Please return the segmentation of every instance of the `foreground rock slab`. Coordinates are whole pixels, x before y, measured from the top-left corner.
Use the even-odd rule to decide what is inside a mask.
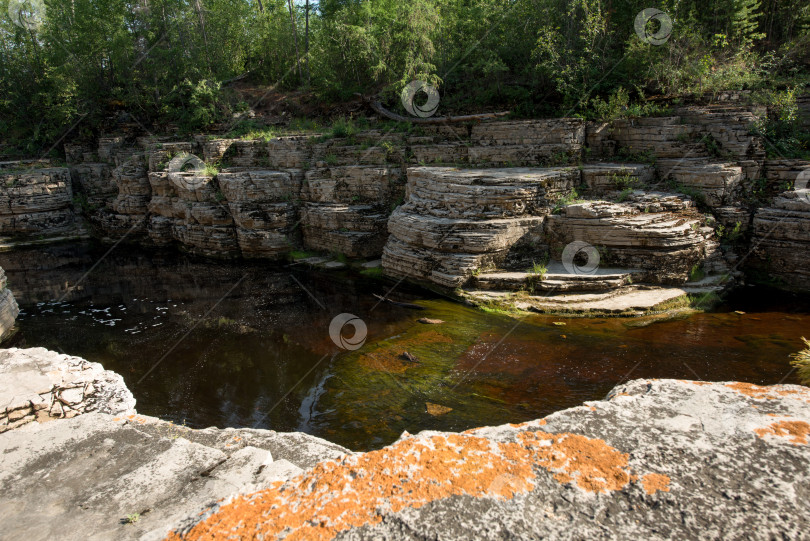
[[[72,418],[82,413],[96,411],[113,414],[122,413],[134,413],[135,400],[120,375],[104,369],[100,364],[50,351],[44,348],[19,349],[11,348],[0,352],[0,433],[8,431],[33,421],[44,422],[59,418]]]
[[[606,401],[589,403],[526,424],[476,429],[461,434],[424,432],[416,436],[404,435],[398,442],[384,449],[325,462],[296,477],[253,494],[234,497],[200,515],[195,515],[171,537],[187,539],[229,539],[233,538],[390,540],[409,539],[565,539],[798,538],[810,523],[810,502],[803,496],[810,487],[808,436],[810,432],[810,389],[796,386],[760,387],[744,383],[712,383],[663,380],[637,380],[613,389]]]
[[[211,428],[198,431],[134,413],[134,399],[119,375],[103,369],[99,364],[38,348],[0,350],[0,398],[4,404],[25,405],[25,422],[10,423],[0,437],[0,539],[102,539],[161,539],[192,511],[239,492],[254,492],[275,481],[288,479],[326,459],[334,459],[349,453],[347,449],[302,433],[285,434],[267,430]],[[67,419],[42,415],[49,410],[39,408],[41,396],[49,394],[56,405],[61,399],[73,404]],[[12,409],[9,418],[17,418],[22,409]],[[84,389],[84,401],[73,402]]]
[[[595,401],[527,423],[474,429],[461,433],[423,432],[415,436],[405,433],[396,443],[376,451],[357,453],[306,434],[247,429],[191,429],[132,412],[131,396],[120,392],[93,404],[96,411],[54,420],[37,418],[0,435],[0,533],[7,539],[287,539],[405,540],[410,539],[563,539],[800,538],[810,525],[810,444],[810,389],[800,386],[660,380],[637,380],[615,387],[604,401]],[[38,348],[1,352],[0,396],[29,395],[59,375],[82,373],[96,370],[92,363]],[[116,382],[121,377],[103,370],[94,378]]]

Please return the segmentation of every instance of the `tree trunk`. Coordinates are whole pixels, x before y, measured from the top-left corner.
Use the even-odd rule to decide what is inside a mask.
[[[310,1],[306,0],[306,6],[305,11],[306,15],[305,30],[305,62],[306,72],[307,86],[309,87],[311,83],[311,76],[309,62],[309,23],[310,5]]]
[[[205,21],[202,4],[200,0],[195,0],[194,3],[195,11],[196,9],[200,22],[201,30],[203,35],[205,51],[207,65],[210,73],[212,73],[212,68],[210,58],[209,49],[206,32]]]
[[[300,54],[298,45],[296,24],[295,19],[294,12],[294,8],[292,0],[288,0],[288,4],[289,8],[295,48],[297,72],[300,80],[301,79],[301,75]]]

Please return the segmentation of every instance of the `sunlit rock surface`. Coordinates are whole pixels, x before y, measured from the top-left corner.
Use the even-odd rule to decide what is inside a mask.
[[[764,140],[750,129],[767,112],[761,107],[727,101],[708,105],[674,108],[663,116],[591,122],[571,118],[497,121],[474,124],[427,126],[408,131],[371,129],[341,136],[331,133],[284,136],[265,140],[218,139],[200,134],[182,141],[166,137],[105,136],[92,143],[67,141],[64,152],[71,168],[47,168],[47,164],[25,165],[0,163],[0,235],[35,238],[65,233],[86,220],[94,236],[110,241],[174,247],[209,257],[283,259],[292,251],[327,252],[353,258],[380,258],[385,250],[389,275],[421,280],[451,289],[467,283],[473,273],[489,270],[523,271],[555,249],[538,236],[538,217],[566,213],[565,207],[599,199],[624,204],[633,190],[686,195],[705,216],[704,223],[716,230],[715,238],[706,241],[702,258],[686,257],[711,275],[725,255],[734,271],[763,267],[761,255],[768,249],[787,265],[785,275],[801,267],[802,257],[790,262],[781,248],[763,246],[756,257],[750,257],[757,222],[766,221],[776,195],[807,179],[810,163],[793,159],[765,159]],[[494,183],[468,186],[462,178],[486,170],[493,176],[522,167],[535,171],[566,170],[566,186],[543,195],[543,182],[514,189]],[[170,171],[188,153],[206,160],[209,170]],[[807,289],[804,279],[776,284]],[[674,275],[667,266],[658,271],[666,282]],[[797,227],[805,228],[804,218],[797,218]],[[440,249],[430,245],[443,238]]]
[[[251,495],[233,497],[179,528],[172,538],[209,539],[258,536],[267,539],[413,539],[656,538],[739,537],[762,539],[799,537],[807,526],[810,504],[801,496],[810,482],[806,461],[810,456],[810,390],[796,386],[760,387],[743,383],[713,383],[664,380],[636,380],[615,388],[605,401],[590,403],[523,424],[470,430],[462,434],[424,432],[415,436],[407,435],[387,448],[323,463],[286,482],[280,482]]]
[[[70,419],[36,419],[0,435],[0,529],[11,538],[42,539],[146,539],[177,538],[352,539],[657,538],[736,537],[757,539],[798,538],[807,529],[810,504],[802,495],[810,488],[810,475],[806,466],[810,453],[810,390],[799,386],[664,380],[636,380],[616,386],[604,401],[595,401],[522,424],[474,429],[461,433],[423,432],[417,435],[404,434],[396,443],[376,451],[357,454],[309,435],[246,429],[191,429],[132,413],[81,413]],[[73,374],[73,358],[37,349],[8,351],[0,362],[5,373],[28,362],[30,377],[17,370],[18,384],[31,386],[56,374]],[[54,370],[43,370],[29,361],[47,359]],[[9,392],[9,378],[1,378],[0,391]],[[101,372],[109,381],[121,377]]]

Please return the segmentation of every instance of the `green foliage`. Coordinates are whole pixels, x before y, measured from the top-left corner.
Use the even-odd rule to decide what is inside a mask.
[[[439,88],[441,111],[511,110],[514,116],[574,116],[609,119],[666,114],[666,110],[648,97],[709,93],[727,89],[747,89],[774,93],[772,116],[758,129],[769,138],[769,155],[807,156],[808,140],[791,112],[796,94],[810,80],[806,60],[810,54],[810,5],[804,0],[661,0],[654,6],[670,14],[676,25],[665,44],[646,44],[633,30],[634,17],[647,5],[639,1],[569,0],[325,0],[309,12],[309,32],[306,36],[304,6],[282,0],[200,0],[195,2],[102,0],[74,0],[70,2],[48,2],[43,27],[31,32],[13,24],[8,16],[0,17],[0,138],[22,154],[47,150],[64,136],[89,138],[122,123],[158,131],[196,132],[220,129],[232,136],[267,140],[276,132],[250,120],[238,120],[252,105],[262,110],[275,98],[251,92],[260,86],[276,93],[299,89],[319,100],[348,100],[380,93],[387,106],[403,113],[399,94],[411,80],[421,79]],[[297,133],[317,131],[317,123],[295,118],[288,128]],[[352,137],[348,121],[338,123],[327,136]],[[402,122],[394,129],[416,135],[422,129]],[[6,13],[9,0],[3,0],[0,13]],[[240,95],[243,83],[252,90]]]
[[[798,88],[790,88],[782,91],[763,90],[756,95],[757,101],[768,106],[768,115],[755,124],[753,132],[765,138],[767,155],[771,158],[797,158],[810,159],[810,133],[802,130],[797,101]]]
[[[547,265],[544,263],[537,263],[532,260],[532,267],[526,272],[536,275],[541,281],[544,280],[546,275],[548,271]]]
[[[274,127],[262,124],[253,119],[248,119],[237,122],[228,132],[225,137],[228,138],[235,138],[245,140],[261,140],[266,142],[280,135]]]
[[[703,279],[706,275],[703,269],[701,264],[697,263],[690,270],[688,280],[691,282],[697,282]]]
[[[559,214],[564,207],[577,201],[579,197],[578,190],[572,189],[570,193],[560,197],[555,201],[555,205],[552,209],[552,214]]]
[[[738,220],[732,228],[728,229],[722,224],[718,224],[715,230],[718,237],[726,243],[732,244],[738,241],[742,238],[742,233],[741,228],[742,224]]]
[[[219,174],[219,170],[216,164],[210,164],[206,163],[204,168],[203,171],[203,176],[212,177],[217,176],[215,175]]]
[[[593,119],[607,121],[624,118],[658,116],[665,115],[670,112],[668,107],[651,102],[635,102],[631,103],[629,93],[626,88],[618,88],[611,93],[606,101],[600,97],[590,100],[590,109],[585,112],[585,117]]]
[[[630,189],[632,191],[639,183],[639,178],[631,175],[629,171],[624,170],[619,173],[612,176],[612,182],[615,188],[622,191]]]
[[[366,277],[374,279],[382,279],[384,276],[383,268],[380,266],[378,267],[367,268],[360,271],[360,274]]]
[[[627,187],[622,190],[617,197],[617,202],[623,202],[629,199],[629,197],[634,191],[635,190],[631,187]]]
[[[127,514],[124,520],[125,523],[129,524],[133,524],[139,521],[140,517],[140,513]]]
[[[73,196],[72,201],[75,205],[79,207],[83,213],[87,214],[96,210],[98,206],[89,202],[86,195],[83,193],[78,193]]]
[[[331,133],[332,137],[340,138],[349,137],[353,137],[359,131],[353,120],[342,117],[334,122],[331,128]]]
[[[805,345],[805,349],[790,355],[793,359],[790,364],[797,369],[797,373],[803,384],[810,385],[810,340],[803,337],[801,338]]]
[[[295,260],[311,258],[316,256],[317,254],[313,252],[302,251],[296,250],[291,250],[288,254],[289,259],[295,261]]]

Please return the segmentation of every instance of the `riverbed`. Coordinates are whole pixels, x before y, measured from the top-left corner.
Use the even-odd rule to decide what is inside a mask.
[[[300,430],[360,451],[377,448],[396,440],[403,431],[454,430],[540,418],[554,411],[601,398],[617,383],[636,378],[670,378],[712,381],[737,380],[760,384],[799,383],[789,364],[789,354],[802,349],[801,336],[810,334],[810,303],[807,298],[756,287],[741,287],[713,312],[686,314],[670,319],[642,318],[567,318],[539,315],[519,317],[486,313],[413,286],[362,274],[358,270],[322,271],[301,264],[213,261],[181,254],[79,242],[0,253],[0,262],[20,306],[19,331],[10,345],[21,347],[41,346],[97,362],[121,374],[137,399],[137,411],[194,427],[255,427],[286,431]],[[329,325],[338,314],[353,314],[368,328],[361,348],[351,351],[330,337]],[[388,297],[423,309],[380,303],[373,295],[390,293]],[[343,338],[353,337],[351,325]],[[424,318],[444,323],[420,323]]]

